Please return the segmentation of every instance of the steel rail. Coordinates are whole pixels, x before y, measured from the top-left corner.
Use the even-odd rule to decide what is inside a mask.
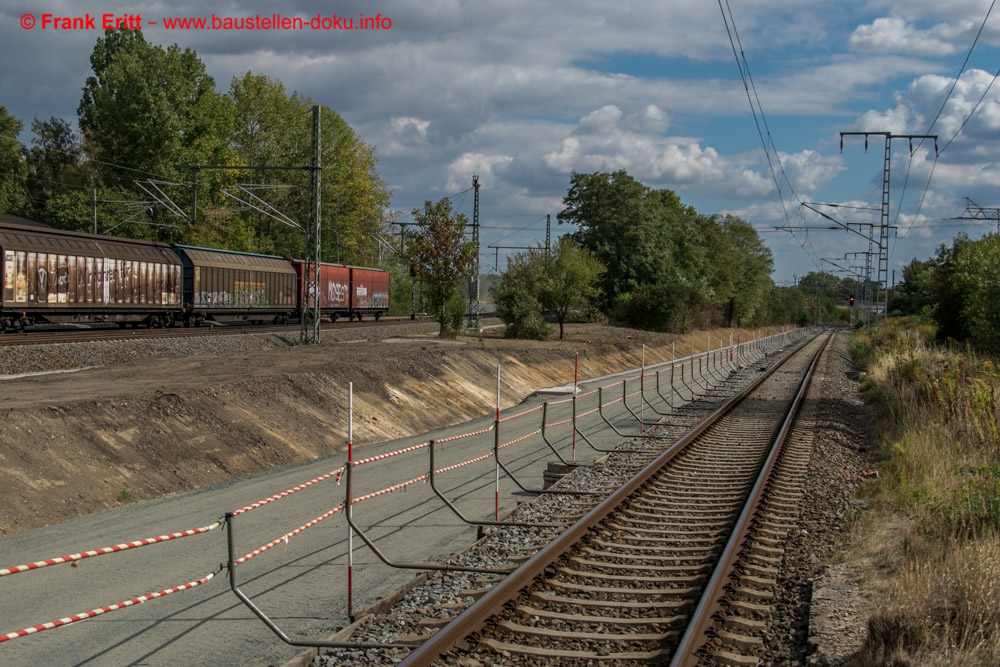
[[[800,383],[795,396],[776,435],[771,449],[754,485],[728,542],[695,610],[692,614],[687,628],[676,650],[669,667],[693,667],[699,663],[698,652],[709,639],[708,632],[714,625],[714,617],[721,609],[721,598],[725,587],[729,585],[741,552],[762,499],[769,487],[773,471],[784,449],[784,445],[796,419],[820,358],[832,338],[831,332],[811,360],[807,370]]]
[[[629,480],[511,574],[492,588],[450,623],[439,630],[400,663],[401,667],[427,667],[470,634],[481,629],[489,619],[499,613],[520,591],[528,586],[550,566],[568,552],[593,528],[613,512],[630,496],[701,435],[729,412],[776,372],[806,343],[801,343],[783,360],[765,372],[744,389],[716,410]]]

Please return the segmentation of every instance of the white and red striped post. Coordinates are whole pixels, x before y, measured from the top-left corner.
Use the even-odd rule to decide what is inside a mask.
[[[645,360],[645,346],[643,343],[642,348],[640,381],[640,433],[644,432],[644,419],[643,415],[644,401],[644,382]]]
[[[500,411],[501,373],[501,367],[498,363],[497,369],[496,402],[495,438],[499,438]],[[495,520],[499,522],[499,490],[500,468],[498,456],[495,456]]]
[[[348,522],[348,551],[347,584],[348,616],[350,620],[354,622],[353,605],[353,530]],[[352,466],[353,462],[353,383],[349,381],[348,390],[348,467]],[[348,504],[347,512],[350,512],[353,501],[352,475],[349,475],[347,492]]]
[[[676,342],[674,340],[672,343],[671,360],[671,371],[670,382],[671,398],[670,403],[671,413],[673,410],[673,402],[675,375]]]
[[[577,409],[578,377],[579,353],[576,353],[575,357],[574,376],[574,386],[572,404],[572,461],[576,462],[576,443],[577,427],[576,423]]]

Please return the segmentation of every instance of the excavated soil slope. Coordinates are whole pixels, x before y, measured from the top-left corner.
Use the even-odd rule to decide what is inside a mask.
[[[290,347],[178,358],[151,358],[73,372],[0,381],[0,405],[5,413],[0,425],[0,534],[22,531],[123,504],[208,485],[337,452],[347,447],[347,383],[354,383],[354,441],[357,446],[409,435],[491,413],[495,406],[497,366],[501,367],[501,394],[503,407],[518,403],[535,390],[573,381],[574,355],[579,352],[581,379],[639,367],[644,343],[646,364],[668,360],[673,342],[678,356],[705,350],[710,335],[714,347],[730,337],[729,329],[681,336],[641,332],[604,325],[570,325],[564,341],[536,342],[504,340],[489,334],[449,344],[424,335],[402,339],[334,342],[312,347]]]

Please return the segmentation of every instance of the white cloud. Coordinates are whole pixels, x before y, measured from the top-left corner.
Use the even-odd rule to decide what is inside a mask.
[[[490,155],[479,153],[463,153],[449,164],[447,170],[447,181],[445,185],[446,189],[452,191],[464,190],[471,187],[472,180],[471,175],[478,175],[481,187],[488,188],[494,187],[497,182],[497,173],[502,171],[513,162],[514,158],[508,155]]]
[[[859,26],[850,37],[849,45],[852,50],[870,53],[901,53],[914,56],[945,55],[953,53],[958,46],[954,40],[956,30],[946,24],[940,24],[931,30],[921,31],[900,17],[882,17],[867,25]]]

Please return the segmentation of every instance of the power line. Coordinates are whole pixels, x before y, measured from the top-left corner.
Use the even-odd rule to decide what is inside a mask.
[[[736,27],[731,8],[727,0],[724,10],[721,0],[717,0],[722,14],[727,33],[750,106],[759,137],[765,152],[767,162],[786,221],[790,225],[790,215],[782,193],[781,181],[786,182],[793,197],[798,201],[798,197],[785,171],[766,120],[763,110]],[[808,233],[804,242],[791,232],[794,239],[818,269],[823,271]],[[781,180],[777,176],[768,146],[769,141],[781,174]],[[725,10],[730,11],[728,18]],[[758,109],[761,116],[758,120]],[[763,122],[764,129],[760,128]],[[756,107],[753,100],[756,99]],[[765,129],[767,137],[765,140]]]

